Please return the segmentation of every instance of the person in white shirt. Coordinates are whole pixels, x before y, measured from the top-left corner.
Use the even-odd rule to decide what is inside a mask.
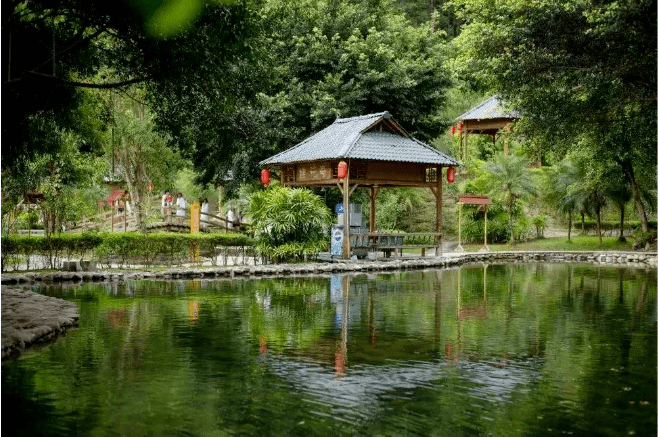
[[[237,229],[241,230],[242,219],[242,215],[240,211],[238,210],[235,215],[235,225]]]
[[[230,208],[228,212],[226,218],[227,226],[230,230],[231,229],[233,228],[233,224],[235,220],[235,213],[233,208]]]
[[[201,214],[200,218],[201,224],[200,222],[201,227],[207,227],[208,223],[209,204],[207,198],[204,198],[201,204]]]
[[[178,222],[182,224],[183,220],[185,216],[186,202],[182,194],[182,193],[179,192],[177,196],[177,202],[176,200],[177,210],[177,214],[176,212]]]

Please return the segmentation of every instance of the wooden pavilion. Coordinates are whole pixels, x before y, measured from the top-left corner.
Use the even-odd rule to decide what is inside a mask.
[[[459,155],[460,159],[465,159],[468,155],[468,136],[474,134],[491,136],[495,145],[497,137],[499,134],[512,132],[513,123],[520,118],[519,114],[515,111],[506,110],[503,103],[496,94],[474,108],[457,117],[458,126],[462,125],[459,132],[460,138],[460,151]],[[504,148],[504,155],[508,156],[508,138],[503,136]]]
[[[338,186],[343,195],[344,217],[343,257],[350,257],[349,215],[349,197],[357,187],[368,188],[370,193],[369,233],[365,236],[371,240],[376,237],[376,224],[375,201],[380,189],[386,187],[427,187],[436,197],[436,231],[433,235],[438,246],[440,241],[442,185],[443,169],[462,165],[457,160],[410,136],[392,117],[387,111],[357,117],[338,119],[332,124],[291,148],[260,162],[261,166],[279,169],[281,185],[291,187],[331,187]],[[339,162],[346,162],[348,169],[344,178],[339,178]]]

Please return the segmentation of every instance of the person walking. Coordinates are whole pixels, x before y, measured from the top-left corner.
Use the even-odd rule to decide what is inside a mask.
[[[182,224],[185,216],[186,204],[186,202],[181,192],[180,191],[177,195],[177,199],[176,203],[177,209],[177,213],[176,213],[178,224]]]
[[[163,221],[167,222],[171,211],[171,207],[173,203],[173,198],[169,191],[170,190],[165,190],[163,195],[161,199],[161,210]]]
[[[232,230],[235,219],[235,212],[233,208],[230,208],[227,214],[226,219],[227,227]]]
[[[203,227],[204,228],[208,226],[209,203],[207,198],[204,198],[201,204],[201,217],[200,215],[201,227]]]
[[[235,227],[239,230],[241,230],[242,220],[242,215],[240,211],[238,210],[235,215]]]

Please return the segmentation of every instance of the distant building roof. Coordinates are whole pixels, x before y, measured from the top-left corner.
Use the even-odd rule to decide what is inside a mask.
[[[108,197],[99,201],[99,205],[103,206],[104,204],[111,205],[117,200],[122,198],[122,196],[128,191],[121,189],[117,189],[119,190],[113,190],[108,196]]]
[[[518,112],[514,111],[505,111],[503,103],[497,95],[494,95],[477,106],[471,109],[458,117],[457,120],[472,120],[495,119],[516,119],[520,118]]]
[[[334,123],[298,144],[282,152],[260,162],[261,165],[272,165],[323,160],[340,159],[357,159],[381,161],[409,162],[455,166],[460,165],[458,161],[440,152],[431,146],[413,138],[396,122],[388,111],[367,115],[348,118],[337,119]]]

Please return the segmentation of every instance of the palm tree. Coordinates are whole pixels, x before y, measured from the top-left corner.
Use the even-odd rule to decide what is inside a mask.
[[[580,178],[578,170],[572,161],[565,159],[556,166],[549,169],[545,179],[544,194],[544,199],[559,212],[567,214],[568,220],[568,236],[567,241],[570,241],[572,225],[572,216],[574,212],[583,211],[585,205],[586,195],[581,191],[577,189]]]
[[[618,170],[618,167],[615,167],[609,171],[604,188],[606,196],[620,209],[620,234],[618,238],[618,242],[626,242],[624,235],[625,206],[632,198],[632,193],[630,185],[624,176],[622,172]]]
[[[509,218],[510,236],[510,244],[514,244],[514,234],[513,225],[519,201],[537,193],[536,185],[529,170],[526,160],[521,157],[512,155],[506,156],[498,153],[493,160],[485,165],[485,170],[488,174],[489,180],[489,191],[492,196],[502,202]]]
[[[569,186],[568,193],[578,199],[582,217],[585,213],[591,216],[596,216],[597,222],[597,231],[600,247],[602,244],[601,219],[601,208],[606,205],[607,201],[605,190],[605,182],[608,178],[605,174],[605,168],[600,163],[586,156],[577,156],[574,162],[574,166],[576,173],[575,182]]]

